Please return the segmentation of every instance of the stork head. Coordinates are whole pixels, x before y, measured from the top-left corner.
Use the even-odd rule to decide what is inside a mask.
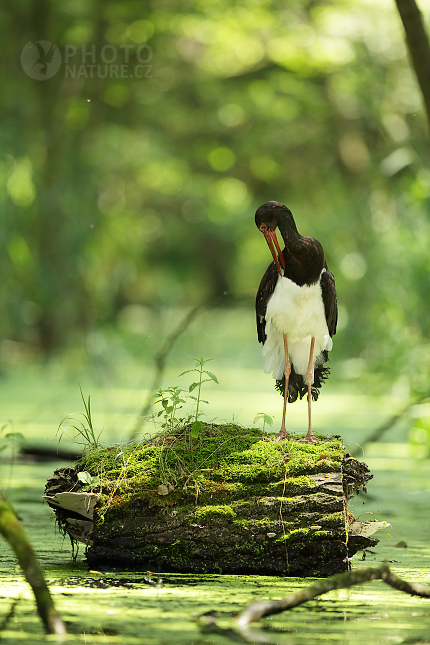
[[[279,202],[271,201],[257,208],[255,216],[255,221],[258,228],[264,235],[269,248],[277,268],[280,275],[283,275],[279,263],[279,258],[284,269],[285,269],[285,261],[277,239],[275,229],[279,227],[282,237],[284,238],[289,229],[294,230],[297,234],[297,231],[291,211],[285,206]]]

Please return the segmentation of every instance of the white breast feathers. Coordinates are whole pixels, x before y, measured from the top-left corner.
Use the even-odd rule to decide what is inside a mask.
[[[332,340],[329,334],[326,321],[320,281],[310,286],[299,286],[289,279],[279,276],[273,295],[268,302],[266,313],[266,333],[267,337],[262,350],[265,357],[264,372],[272,373],[275,379],[280,380],[284,374],[285,358],[283,335],[287,333],[288,350],[290,362],[297,373],[302,375],[305,381],[309,358],[311,338],[315,337],[315,345],[313,359],[313,368],[323,362],[322,351],[332,349]]]

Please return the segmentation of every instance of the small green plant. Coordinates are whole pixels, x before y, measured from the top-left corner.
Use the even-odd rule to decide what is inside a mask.
[[[258,421],[262,420],[263,422],[263,429],[262,427],[263,433],[265,430],[265,426],[266,424],[270,426],[272,426],[273,425],[274,417],[271,415],[264,413],[258,413],[254,419],[253,422],[255,425]]]
[[[182,389],[177,386],[173,387],[170,387],[164,390],[160,389],[154,396],[160,398],[154,403],[161,403],[163,409],[156,414],[159,417],[164,414],[164,423],[162,423],[162,427],[167,430],[171,430],[177,424],[182,420],[175,417],[177,412],[182,407],[181,403],[185,403],[185,399],[181,398]]]
[[[198,373],[198,381],[192,383],[189,387],[189,393],[190,393],[197,389],[197,396],[190,395],[189,397],[195,401],[195,410],[190,419],[194,419],[191,429],[190,434],[193,439],[198,439],[200,432],[203,427],[203,423],[197,419],[201,413],[200,412],[200,404],[203,403],[208,404],[208,401],[201,399],[201,392],[202,384],[206,382],[212,381],[219,384],[217,377],[211,372],[203,369],[204,365],[213,359],[194,359],[196,362],[196,368],[182,372],[179,376],[194,372]],[[203,378],[205,374],[210,378]]]
[[[85,471],[82,471],[77,473],[78,480],[85,484],[86,485],[95,485],[100,483],[100,477],[98,476],[92,476],[89,472]]]
[[[13,423],[10,421],[0,428],[0,453],[6,449],[9,447],[14,457],[18,449],[21,444],[25,442],[25,437],[19,432],[6,432],[9,427],[13,429]]]
[[[73,429],[73,439],[76,443],[83,444],[85,449],[94,449],[100,447],[99,439],[103,431],[102,429],[97,436],[93,425],[91,411],[91,395],[88,395],[88,401],[86,401],[80,386],[80,392],[84,406],[85,412],[78,414],[84,417],[84,422],[79,419],[76,420],[74,416],[76,413],[69,414],[61,421],[58,427],[57,435],[59,435],[58,446],[64,434],[66,434],[69,429]],[[62,425],[69,420],[73,420],[76,424]]]
[[[16,455],[18,454],[22,445],[25,441],[25,437],[19,432],[14,432],[13,422],[9,421],[0,428],[0,453],[7,449],[10,451],[10,463],[9,478],[12,479],[12,473]],[[11,431],[7,432],[9,427]]]

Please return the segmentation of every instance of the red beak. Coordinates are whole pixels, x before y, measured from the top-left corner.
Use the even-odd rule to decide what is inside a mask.
[[[284,258],[277,239],[276,232],[266,228],[267,227],[263,224],[260,228],[264,235],[267,243],[270,250],[278,271],[281,276],[283,275],[280,267],[278,259],[278,254],[281,261],[283,267],[285,270],[285,263]],[[275,251],[274,244],[276,247],[277,252]]]

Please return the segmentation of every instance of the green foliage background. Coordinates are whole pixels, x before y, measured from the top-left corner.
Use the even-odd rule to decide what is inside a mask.
[[[168,306],[189,307],[210,298],[219,305],[252,308],[252,299],[270,256],[252,220],[257,206],[271,199],[284,202],[293,210],[300,232],[323,242],[329,266],[336,276],[340,305],[340,332],[336,339],[337,355],[344,360],[339,375],[353,378],[364,373],[377,388],[383,379],[419,393],[429,389],[430,189],[429,147],[420,96],[407,57],[402,29],[394,2],[361,0],[310,1],[246,0],[238,4],[228,0],[134,2],[21,0],[0,8],[0,28],[3,53],[0,134],[1,267],[0,324],[4,359],[13,342],[44,354],[82,343],[83,336],[122,324],[132,330],[150,314]],[[51,80],[31,80],[22,69],[19,56],[27,41],[47,40],[58,45],[64,59],[59,72]],[[118,72],[104,62],[117,53]]]

